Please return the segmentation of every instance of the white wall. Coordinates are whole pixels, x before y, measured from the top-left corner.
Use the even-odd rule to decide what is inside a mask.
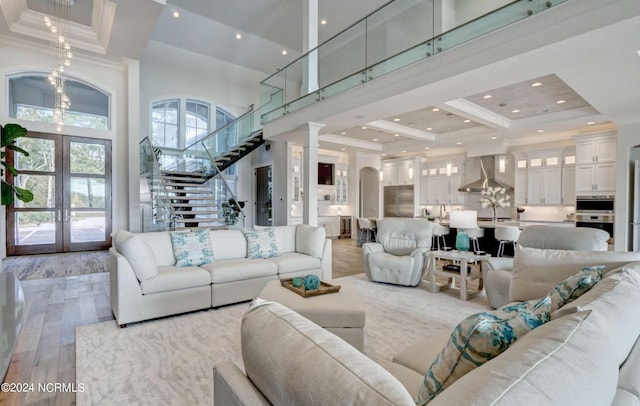
[[[127,80],[126,67],[124,63],[83,56],[80,52],[75,52],[73,63],[67,72],[69,77],[85,82],[100,89],[110,95],[111,111],[111,130],[104,131],[65,126],[62,134],[112,140],[112,230],[128,227],[128,171]],[[55,126],[50,124],[16,120],[8,118],[8,102],[7,75],[23,72],[48,72],[51,68],[50,48],[27,42],[0,36],[0,123],[16,122],[22,125],[30,131],[56,133]],[[6,256],[6,237],[5,210],[3,206],[0,210],[0,257]]]
[[[629,123],[631,124],[619,125],[617,133],[617,157],[616,176],[617,178],[615,200],[615,222],[614,227],[615,243],[615,250],[620,250],[625,251],[630,249],[632,240],[631,235],[631,225],[633,210],[632,206],[633,202],[633,188],[632,183],[633,175],[633,163],[636,158],[633,148],[640,146],[640,123]]]

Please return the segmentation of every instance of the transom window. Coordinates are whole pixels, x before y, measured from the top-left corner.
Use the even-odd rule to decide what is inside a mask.
[[[9,78],[9,117],[24,120],[51,123],[55,123],[53,118],[55,98],[55,90],[49,82],[45,73],[30,73],[17,75]],[[70,108],[63,113],[64,124],[70,126],[106,130],[110,129],[110,98],[108,94],[92,86],[73,79],[65,79],[65,91],[71,102]]]

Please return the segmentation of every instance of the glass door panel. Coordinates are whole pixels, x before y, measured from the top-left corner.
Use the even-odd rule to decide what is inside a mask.
[[[18,140],[18,145],[30,153],[29,158],[21,155],[7,154],[19,172],[17,177],[6,177],[16,185],[31,191],[34,195],[33,201],[27,203],[17,200],[7,208],[7,250],[9,255],[13,255],[106,249],[111,245],[111,141],[51,134],[29,133],[28,137]]]

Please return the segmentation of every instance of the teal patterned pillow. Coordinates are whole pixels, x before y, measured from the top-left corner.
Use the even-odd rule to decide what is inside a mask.
[[[214,258],[208,230],[194,230],[196,231],[170,232],[174,255],[176,262],[175,266],[180,267],[197,266],[213,262]]]
[[[551,290],[548,295],[551,299],[551,312],[556,310],[573,301],[589,290],[601,280],[605,267],[604,265],[584,267],[582,270],[566,279]]]
[[[454,329],[448,342],[427,371],[417,399],[416,404],[425,405],[446,388],[470,371],[481,365],[505,351],[509,346],[528,332],[550,320],[550,308],[551,300],[548,296],[543,298],[505,306],[494,311],[477,313],[466,318]]]
[[[242,230],[247,240],[247,258],[254,259],[262,259],[275,257],[279,255],[278,249],[275,237],[275,233],[273,228],[267,228],[269,229],[251,230]]]

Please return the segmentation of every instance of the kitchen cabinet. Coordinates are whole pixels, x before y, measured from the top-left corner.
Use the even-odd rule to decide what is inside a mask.
[[[338,238],[340,235],[340,216],[330,216],[328,217],[318,217],[318,227],[325,227],[325,234],[327,238]]]
[[[336,183],[335,181],[336,189],[336,195],[335,204],[348,204],[348,165],[336,165]]]
[[[575,174],[576,178],[576,195],[589,195],[610,194],[615,192],[616,186],[616,172],[615,168],[616,156],[616,140],[615,136],[607,135],[609,136],[593,136],[576,138],[576,170]]]
[[[562,186],[561,179],[562,173],[560,163],[560,153],[551,152],[543,152],[538,155],[530,155],[529,164],[529,168],[527,174],[527,204],[532,205],[560,205],[562,197]]]
[[[575,205],[576,195],[576,183],[575,166],[564,166],[562,169],[562,193],[561,204],[566,205]]]
[[[414,185],[414,160],[405,160],[403,161],[383,162],[383,182],[384,186],[410,185]]]
[[[451,166],[451,174],[447,176],[447,168],[445,163],[440,164],[434,164],[425,169],[421,178],[421,205],[449,204],[456,205],[464,205],[464,193],[458,192],[458,188],[462,185],[463,178],[459,171],[459,166]]]
[[[528,179],[526,166],[523,168],[519,168],[515,170],[514,198],[514,206],[523,206],[527,205],[527,197]]]

